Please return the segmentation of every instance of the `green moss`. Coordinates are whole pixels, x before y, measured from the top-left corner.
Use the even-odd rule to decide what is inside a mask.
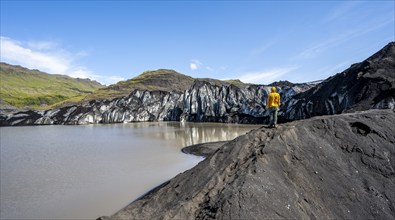
[[[138,76],[128,80],[119,82],[102,89],[100,89],[91,94],[88,95],[85,100],[89,100],[98,99],[100,100],[117,98],[126,96],[136,89],[146,90],[151,91],[158,90],[171,92],[172,91],[176,91],[180,92],[190,88],[194,81],[194,78],[179,73],[173,70],[161,69],[154,71],[146,71]]]

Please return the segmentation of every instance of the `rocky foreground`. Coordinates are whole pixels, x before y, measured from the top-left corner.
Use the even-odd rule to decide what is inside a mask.
[[[226,143],[217,144],[218,149],[195,167],[177,176],[121,210],[110,217],[102,217],[102,219],[280,219],[395,219],[395,126],[395,112],[391,110],[371,110],[362,112],[330,116],[322,116],[280,125],[275,129],[260,128]]]

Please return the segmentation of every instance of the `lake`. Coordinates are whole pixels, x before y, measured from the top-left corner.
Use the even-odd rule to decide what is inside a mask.
[[[210,123],[150,122],[140,123],[75,126],[44,126],[0,127],[0,164],[0,219],[95,219],[104,215],[111,215],[153,188],[192,167],[199,163],[203,158],[191,155],[184,154],[180,151],[183,147],[194,144],[217,141],[230,140],[260,126],[255,125],[220,124]]]

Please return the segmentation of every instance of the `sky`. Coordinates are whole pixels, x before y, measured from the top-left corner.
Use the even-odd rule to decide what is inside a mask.
[[[107,85],[132,78],[148,70],[169,69],[197,78],[238,79],[246,83],[265,84],[281,80],[286,80],[296,83],[308,82],[325,79],[348,68],[354,63],[360,62],[372,55],[390,42],[395,41],[395,0],[377,1],[322,1],[192,1],[95,1],[91,0],[79,1],[39,1],[1,0],[1,62],[17,65],[53,74],[63,74],[75,77],[92,79]]]

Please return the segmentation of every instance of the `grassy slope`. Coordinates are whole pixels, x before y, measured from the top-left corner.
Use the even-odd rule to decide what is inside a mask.
[[[81,100],[87,95],[98,89],[103,87],[100,83],[86,79],[77,79],[62,75],[54,75],[41,72],[37,70],[31,70],[19,66],[15,66],[4,63],[0,63],[0,99],[7,103],[7,104],[21,108],[22,107],[28,106],[35,109],[46,108],[58,103],[70,101],[75,102]]]
[[[115,84],[109,86],[105,88],[100,89],[86,97],[86,100],[99,99],[101,100],[106,99],[111,99],[125,96],[129,95],[132,91],[136,89],[140,89],[152,91],[154,90],[169,91],[176,91],[180,92],[185,90],[189,88],[194,82],[194,78],[186,75],[181,74],[173,70],[161,69],[154,71],[147,71],[138,76],[128,80],[119,82]]]
[[[183,92],[191,87],[195,80],[200,80],[207,81],[216,85],[232,84],[239,87],[244,87],[248,85],[238,80],[232,80],[224,81],[213,79],[196,79],[186,75],[177,72],[173,70],[161,69],[153,71],[147,71],[138,76],[128,80],[119,82],[115,84],[105,87],[93,81],[80,79],[76,79],[62,75],[53,75],[44,73],[37,70],[31,70],[18,66],[14,66],[3,63],[0,63],[0,81],[1,79],[0,101],[3,100],[7,104],[21,108],[27,106],[37,109],[44,109],[74,104],[79,104],[93,100],[109,100],[116,98],[127,96],[135,89],[154,91],[154,90]]]
[[[147,71],[136,77],[125,81],[122,81],[104,88],[98,90],[91,94],[87,95],[84,101],[94,100],[92,99],[99,100],[110,99],[127,96],[135,89],[139,89],[152,91],[156,90],[167,91],[171,92],[172,91],[182,92],[190,88],[193,84],[195,80],[201,80],[208,81],[216,85],[232,84],[238,87],[244,87],[249,84],[245,84],[238,80],[232,80],[224,81],[213,79],[204,78],[200,79],[196,79],[186,75],[177,72],[173,70],[160,69],[155,71]]]

